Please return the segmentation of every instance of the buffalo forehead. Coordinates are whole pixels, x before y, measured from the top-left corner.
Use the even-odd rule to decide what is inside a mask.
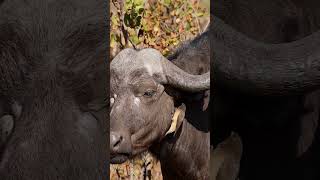
[[[67,71],[76,71],[80,68],[82,73],[90,70],[89,65],[94,64],[94,55],[95,51],[85,51],[82,49],[90,49],[86,46],[95,47],[99,44],[81,43],[86,40],[86,36],[94,30],[97,34],[99,30],[92,28],[88,24],[94,25],[99,23],[95,17],[99,16],[99,8],[92,6],[90,1],[80,2],[74,1],[54,1],[47,3],[47,1],[34,0],[26,2],[20,1],[5,1],[0,10],[0,35],[6,33],[6,29],[10,30],[10,37],[6,36],[8,40],[7,42],[1,41],[5,44],[0,53],[5,54],[7,58],[2,58],[3,63],[9,64],[12,71],[4,71],[12,82],[21,83],[19,77],[25,76],[30,72],[34,74],[37,70],[44,73],[47,71],[57,71],[56,67],[68,66]],[[78,52],[73,57],[68,54],[74,54],[73,51]],[[63,7],[59,3],[65,3]],[[86,6],[86,2],[91,6]],[[73,47],[68,45],[73,43]],[[97,36],[95,39],[102,38]],[[66,39],[70,36],[73,38]],[[82,44],[90,44],[85,46]],[[11,86],[16,88],[16,85]],[[100,13],[102,16],[104,13]],[[34,76],[38,77],[38,74]]]
[[[120,52],[114,59],[111,63],[110,67],[113,73],[115,73],[119,76],[120,75],[124,78],[129,78],[129,75],[134,71],[138,69],[145,69],[146,72],[151,76],[155,74],[161,74],[163,72],[160,60],[164,57],[157,50],[148,48],[150,49],[135,50],[133,49],[125,49]]]

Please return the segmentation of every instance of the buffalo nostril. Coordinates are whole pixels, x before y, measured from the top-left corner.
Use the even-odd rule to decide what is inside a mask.
[[[121,142],[123,138],[124,137],[120,136],[119,139],[116,140],[113,146],[114,147],[118,146]]]
[[[116,148],[120,146],[123,140],[123,136],[119,135],[121,134],[113,133],[111,131],[110,138],[110,144],[111,148],[115,149]]]

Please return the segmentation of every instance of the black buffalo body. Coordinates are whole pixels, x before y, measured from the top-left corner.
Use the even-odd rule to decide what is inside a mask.
[[[105,9],[102,1],[93,1],[33,0],[29,1],[13,0],[3,1],[0,7],[0,125],[1,138],[0,145],[0,180],[79,180],[84,179],[89,180],[106,178],[103,168],[107,156],[106,149],[106,123],[104,119],[105,99],[106,70],[105,66],[106,50],[106,40],[104,16]]]
[[[298,179],[315,180],[320,178],[316,167],[319,167],[319,112],[320,108],[319,77],[319,31],[319,10],[320,4],[315,1],[283,1],[279,0],[265,1],[244,0],[224,1],[217,0],[212,3],[213,24],[211,41],[213,70],[213,89],[214,95],[211,100],[213,107],[213,121],[212,128],[215,136],[211,138],[212,144],[217,144],[229,135],[232,130],[239,133],[243,141],[243,154],[241,162],[240,179],[246,180],[283,179]]]
[[[161,162],[164,177],[167,179],[178,179],[182,178],[187,179],[200,179],[198,178],[209,179],[208,172],[209,143],[210,133],[209,126],[209,115],[210,103],[209,105],[210,90],[198,93],[189,93],[181,91],[172,90],[172,96],[175,97],[177,104],[184,103],[187,109],[182,127],[177,133],[176,136],[168,136],[162,141],[160,147],[158,146],[153,147],[153,152],[157,154]],[[191,41],[187,42],[178,49],[175,53],[167,58],[182,69],[191,74],[202,74],[210,71],[210,62],[209,33],[207,31]]]

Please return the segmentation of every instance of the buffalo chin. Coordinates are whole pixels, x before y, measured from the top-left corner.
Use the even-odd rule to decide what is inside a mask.
[[[118,154],[113,156],[111,154],[110,163],[113,164],[121,164],[128,160],[129,159],[129,155],[122,154]]]

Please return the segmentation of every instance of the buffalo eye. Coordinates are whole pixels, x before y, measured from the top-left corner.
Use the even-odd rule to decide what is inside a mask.
[[[149,90],[143,93],[145,94],[143,96],[147,97],[151,97],[157,92],[153,90]]]

